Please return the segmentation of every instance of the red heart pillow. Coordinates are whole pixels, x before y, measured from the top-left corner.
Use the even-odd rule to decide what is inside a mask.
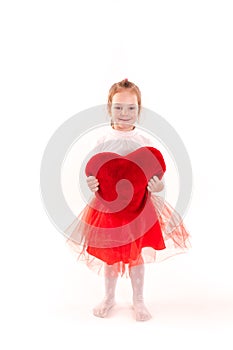
[[[156,149],[152,147],[142,147],[124,156],[111,152],[106,152],[100,153],[92,157],[87,164],[85,171],[87,176],[93,175],[99,180],[99,190],[96,194],[97,198],[107,205],[105,206],[115,213],[123,210],[130,214],[129,212],[136,214],[142,207],[148,192],[147,191],[147,185],[152,176],[156,175],[160,180],[166,170],[166,166],[162,154]]]

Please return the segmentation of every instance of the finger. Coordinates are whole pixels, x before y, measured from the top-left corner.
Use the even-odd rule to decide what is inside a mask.
[[[148,182],[148,184],[153,184],[154,182],[152,177]]]
[[[155,191],[158,186],[158,182],[155,182],[153,179],[149,184],[148,182],[148,187],[149,185],[150,189],[152,192]]]
[[[98,191],[99,188],[97,187],[95,188],[90,191],[94,192]]]
[[[156,183],[160,181],[157,176],[153,176],[149,181],[148,183],[153,184],[158,184]]]
[[[88,176],[90,177],[87,177],[86,181],[89,182],[96,181],[97,179],[97,178],[93,176]]]
[[[155,174],[153,177],[153,181],[154,179],[157,183],[159,180],[159,179]]]
[[[93,187],[89,189],[93,192],[94,192],[98,191],[99,187],[97,186],[98,187]]]
[[[88,181],[87,179],[87,184],[90,185],[94,185],[99,184],[98,180],[96,179],[89,179]]]
[[[148,185],[147,187],[148,191],[153,192],[152,189],[152,187]]]
[[[98,184],[93,184],[89,185],[89,188],[93,189],[98,188]]]
[[[153,178],[151,179],[150,180],[148,183],[150,186],[155,186],[157,183]]]
[[[97,182],[91,182],[93,183],[89,183],[88,186],[93,188],[94,187],[100,186],[99,185],[99,183]]]

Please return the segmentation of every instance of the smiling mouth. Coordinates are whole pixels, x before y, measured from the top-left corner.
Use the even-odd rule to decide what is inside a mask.
[[[124,121],[129,121],[131,119],[123,119],[119,118],[119,120]]]

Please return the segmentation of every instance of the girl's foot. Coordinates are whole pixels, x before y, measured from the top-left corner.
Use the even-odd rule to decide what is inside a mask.
[[[152,317],[145,305],[144,302],[140,301],[141,302],[134,302],[133,307],[135,312],[135,316],[137,321],[146,321],[152,318]]]
[[[107,317],[110,310],[115,304],[115,300],[113,299],[105,299],[93,309],[93,314],[98,317],[104,318]]]

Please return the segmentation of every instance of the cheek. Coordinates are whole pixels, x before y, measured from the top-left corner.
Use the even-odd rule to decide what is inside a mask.
[[[132,118],[135,123],[138,119],[139,121],[139,117],[140,116],[136,115]]]

